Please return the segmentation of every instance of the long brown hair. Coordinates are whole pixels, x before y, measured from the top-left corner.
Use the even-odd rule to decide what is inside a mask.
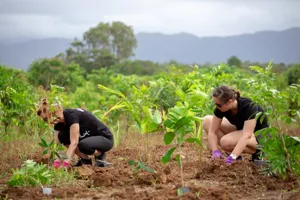
[[[221,85],[221,86],[216,87],[212,94],[214,98],[215,97],[217,98],[224,103],[230,100],[231,99],[238,99],[240,96],[240,92],[235,90],[229,86],[225,85]]]
[[[47,116],[43,119],[45,122],[52,123],[59,119],[59,118],[63,111],[63,107],[58,103],[53,102],[55,103],[50,104],[47,98],[43,98],[40,103],[39,107],[37,111],[37,115],[40,116],[42,112],[43,113]]]

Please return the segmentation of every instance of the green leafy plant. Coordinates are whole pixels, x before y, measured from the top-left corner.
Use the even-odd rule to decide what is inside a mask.
[[[147,166],[146,165],[146,164],[138,160],[129,160],[128,163],[129,165],[134,167],[134,174],[138,173],[140,170],[144,170],[151,173],[157,173],[156,171],[151,168]]]
[[[50,178],[51,180],[52,175],[45,164],[38,164],[32,160],[26,160],[23,165],[21,169],[12,169],[13,174],[11,178],[7,183],[11,186],[35,186],[39,185],[43,187],[43,185],[51,183],[50,182]]]
[[[201,141],[197,138],[193,137],[186,137],[191,133],[195,132],[195,120],[197,120],[195,113],[190,110],[189,106],[185,105],[179,103],[178,105],[173,108],[169,109],[169,113],[167,115],[167,119],[164,123],[168,130],[164,137],[164,143],[168,145],[172,143],[175,137],[177,144],[175,147],[170,148],[162,158],[161,161],[165,164],[169,162],[173,153],[177,150],[175,157],[180,167],[181,183],[182,187],[184,187],[183,170],[182,157],[183,153],[181,147],[183,142],[192,142],[196,143],[200,145]]]
[[[300,175],[300,141],[299,137],[288,136],[285,134],[279,135],[280,130],[274,127],[270,127],[256,132],[256,135],[261,134],[263,136],[260,143],[260,148],[263,152],[263,157],[267,160],[268,164],[266,169],[263,170],[270,175],[278,175],[285,179],[288,173],[292,173],[298,176]],[[282,147],[285,146],[285,148]]]
[[[45,148],[45,149],[42,154],[42,155],[49,154],[50,154],[49,160],[53,160],[55,157],[56,155],[60,160],[62,156],[58,153],[58,151],[62,151],[63,149],[62,145],[58,144],[55,143],[53,139],[52,141],[48,143],[44,140],[46,139],[40,138],[41,140],[42,141],[38,144],[42,147]]]
[[[8,182],[9,185],[14,187],[21,186],[41,186],[43,189],[44,185],[56,185],[71,184],[75,182],[74,174],[71,172],[69,173],[66,169],[62,168],[57,169],[53,168],[54,167],[50,168],[45,164],[39,164],[32,160],[27,160],[21,165],[23,166],[19,169],[20,168],[15,169],[11,169],[13,174]]]

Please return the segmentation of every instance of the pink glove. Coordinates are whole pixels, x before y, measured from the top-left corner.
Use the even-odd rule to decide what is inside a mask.
[[[234,160],[230,155],[226,158],[225,162],[228,166],[229,165],[235,162],[235,158]]]
[[[58,169],[60,166],[60,161],[59,160],[55,160],[53,164],[56,169]]]
[[[216,159],[223,158],[223,157],[222,153],[218,150],[214,150],[212,155],[212,159]]]
[[[64,160],[62,166],[66,168],[68,168],[70,166],[69,162],[65,161]]]

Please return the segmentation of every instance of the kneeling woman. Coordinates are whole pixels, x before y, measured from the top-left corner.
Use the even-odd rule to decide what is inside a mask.
[[[77,108],[75,109],[64,109],[60,106],[56,104],[49,105],[47,99],[43,99],[38,109],[37,114],[46,122],[48,122],[54,125],[55,133],[55,143],[61,143],[68,148],[66,155],[67,155],[67,159],[63,163],[64,166],[69,166],[71,162],[74,155],[75,154],[81,158],[74,166],[80,166],[86,164],[91,165],[92,162],[88,155],[95,155],[95,166],[102,167],[110,165],[105,160],[106,152],[112,149],[114,144],[114,140],[113,135],[109,129],[91,113],[85,110]],[[58,165],[57,161],[55,161],[54,165]]]
[[[257,147],[261,136],[255,137],[254,133],[259,130],[268,127],[267,118],[255,120],[255,115],[259,112],[264,112],[263,109],[249,98],[244,97],[240,97],[240,93],[228,86],[223,85],[216,88],[212,95],[216,106],[213,116],[206,116],[203,122],[203,126],[206,133],[208,133],[208,138],[212,153],[212,158],[222,158],[223,156],[219,150],[218,145],[225,151],[231,153],[226,160],[227,165],[233,162],[243,153],[253,154],[252,155],[251,161],[260,160],[259,156],[260,152]]]

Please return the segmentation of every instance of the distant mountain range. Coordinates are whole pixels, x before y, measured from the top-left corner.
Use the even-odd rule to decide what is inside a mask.
[[[177,62],[189,64],[196,63],[200,64],[207,63],[216,63],[225,62],[230,56],[235,55],[243,61],[249,61],[268,62],[272,60],[276,63],[282,62],[287,64],[300,62],[300,28],[292,28],[284,31],[264,31],[251,34],[247,34],[223,37],[198,37],[192,34],[184,33],[169,35],[158,33],[138,33],[136,36],[138,42],[138,46],[136,50],[134,59],[149,60],[156,62],[167,62],[171,60],[176,60]],[[11,67],[20,68],[26,70],[32,62],[36,59],[44,57],[52,57],[66,50],[70,45],[73,39],[57,38],[45,38],[47,39],[32,40],[24,42],[12,43],[0,43],[0,63],[5,64]]]

